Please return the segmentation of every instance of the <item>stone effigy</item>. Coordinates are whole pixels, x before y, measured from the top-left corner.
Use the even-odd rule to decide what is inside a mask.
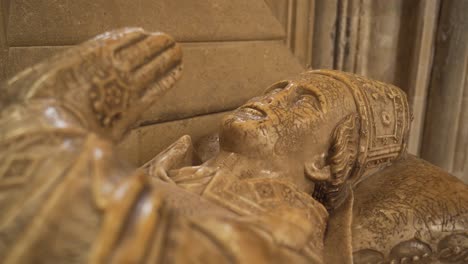
[[[138,29],[125,29],[106,33],[19,73],[1,88],[0,107],[0,260],[5,263],[287,263],[466,263],[468,259],[468,186],[434,166],[406,153],[406,147],[411,117],[405,94],[397,87],[343,72],[321,70],[305,72],[296,78],[275,83],[261,96],[252,99],[224,118],[219,131],[200,147],[194,148],[190,136],[184,136],[140,168],[134,169],[116,155],[114,147],[136,123],[143,110],[158,101],[180,76],[182,69],[182,51],[171,37],[160,33],[148,33]]]

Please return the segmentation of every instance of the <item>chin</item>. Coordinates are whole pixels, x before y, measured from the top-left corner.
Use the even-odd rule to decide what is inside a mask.
[[[268,143],[270,142],[268,135],[262,134],[258,128],[255,120],[239,120],[234,114],[224,117],[219,136],[220,144],[220,148],[225,151],[232,152],[254,157],[269,156],[273,155],[273,144]]]

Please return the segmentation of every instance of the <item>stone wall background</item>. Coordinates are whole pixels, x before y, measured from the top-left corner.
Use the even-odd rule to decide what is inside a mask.
[[[329,68],[353,72],[396,85],[407,92],[413,112],[414,118],[412,125],[409,146],[409,151],[441,167],[468,182],[468,15],[468,1],[464,0],[291,0],[265,0],[286,31],[287,36],[285,43],[305,67],[318,68]]]
[[[221,116],[256,94],[275,81],[295,74],[306,68],[330,68],[354,72],[399,86],[408,93],[414,116],[409,147],[411,152],[447,170],[468,182],[468,39],[468,0],[211,0],[198,1],[190,0],[63,0],[57,1],[35,0],[0,0],[0,81],[32,64],[104,31],[124,26],[139,26],[151,31],[158,30],[169,33],[182,43],[184,49],[185,71],[184,76],[175,89],[147,111],[141,123],[120,146],[121,153],[135,165],[145,162],[183,134],[191,134],[195,140],[216,129]]]
[[[286,37],[284,30],[263,0],[205,0],[201,1],[185,0],[61,0],[57,1],[41,0],[1,0],[0,55],[1,78],[6,79],[30,65],[103,32],[121,27],[130,26],[142,27],[149,31],[162,31],[174,36],[176,40],[182,44],[184,55],[184,71],[182,79],[158,102],[146,111],[139,126],[135,128],[119,147],[121,154],[133,164],[140,165],[152,158],[170,144],[183,135],[190,134],[194,141],[217,130],[219,120],[225,113],[234,109],[252,97],[259,94],[272,83],[303,71],[303,67],[283,43]]]

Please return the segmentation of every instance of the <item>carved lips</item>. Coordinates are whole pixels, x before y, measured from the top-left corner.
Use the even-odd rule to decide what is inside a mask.
[[[262,107],[257,104],[250,104],[240,107],[236,112],[236,116],[237,116],[244,119],[252,119],[257,120],[266,118],[267,116],[266,112],[262,108]]]

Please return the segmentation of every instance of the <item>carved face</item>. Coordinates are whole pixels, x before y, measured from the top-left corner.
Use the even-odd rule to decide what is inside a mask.
[[[310,74],[306,73],[296,80],[279,82],[267,89],[264,95],[252,99],[229,115],[224,118],[221,131],[220,141],[222,149],[251,156],[260,157],[288,156],[305,159],[312,156],[327,152],[330,145],[331,133],[341,119],[351,112],[355,112],[354,102],[351,94],[345,86],[328,77]]]

